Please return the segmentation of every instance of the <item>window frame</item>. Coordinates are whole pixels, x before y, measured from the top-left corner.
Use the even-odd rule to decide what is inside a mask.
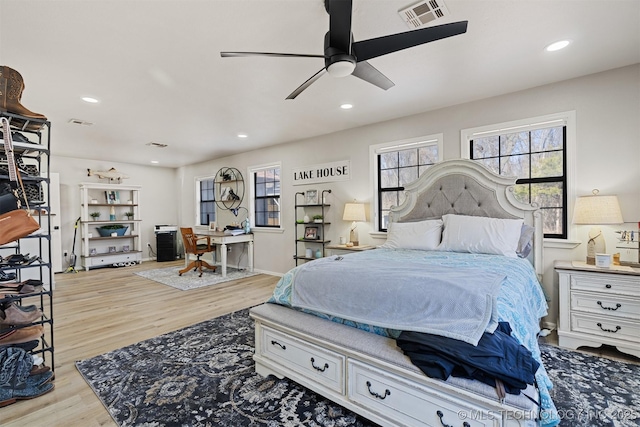
[[[215,174],[195,178],[195,197],[196,201],[195,224],[196,227],[208,227],[210,222],[215,222],[218,215],[218,211],[217,204],[215,198]],[[213,191],[214,199],[210,201],[208,199],[207,202],[213,202],[214,209],[213,210],[213,214],[214,218],[209,220],[207,224],[201,224],[201,206],[202,202],[201,195],[201,183],[204,181],[208,181],[211,180],[213,184]]]
[[[369,146],[370,156],[370,178],[373,185],[373,192],[370,219],[371,217],[373,231],[370,235],[382,237],[386,236],[386,229],[381,229],[381,194],[378,156],[382,153],[386,153],[394,151],[402,151],[411,148],[418,148],[426,146],[436,146],[438,151],[437,162],[443,161],[443,143],[444,137],[443,133],[438,133],[402,140],[398,140],[372,145]],[[398,187],[398,191],[402,191],[402,187]]]
[[[553,235],[544,237],[544,242],[552,246],[555,241],[561,248],[566,243],[571,243],[575,240],[576,228],[571,223],[570,218],[572,218],[575,197],[576,141],[576,116],[575,111],[566,111],[557,113],[471,128],[461,130],[461,157],[465,159],[471,159],[471,142],[474,138],[508,134],[560,126],[564,126],[563,168],[564,176],[564,193],[563,197],[564,215],[564,236]]]
[[[283,179],[281,162],[275,162],[261,165],[251,166],[247,168],[247,174],[249,182],[249,217],[252,225],[251,229],[266,231],[283,231],[283,212],[282,208],[283,204],[283,185],[282,187]],[[280,192],[277,197],[279,201],[279,225],[275,226],[256,225],[256,217],[255,213],[256,205],[256,186],[255,173],[270,169],[278,169],[280,178]]]

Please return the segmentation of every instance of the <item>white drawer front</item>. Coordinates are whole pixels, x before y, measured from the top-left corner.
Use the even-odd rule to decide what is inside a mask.
[[[588,333],[594,335],[615,339],[625,340],[633,342],[640,342],[640,322],[627,319],[575,312],[571,314],[571,331]]]
[[[468,426],[498,426],[502,424],[500,415],[476,408],[472,409],[469,405],[448,396],[446,401],[438,397],[433,391],[429,392],[418,385],[399,378],[393,378],[382,371],[360,362],[348,360],[348,398],[355,403],[378,413],[396,422],[406,426],[425,425],[435,426],[446,425],[459,427]]]
[[[640,276],[628,276],[616,274],[596,273],[592,274],[578,273],[571,273],[571,290],[578,290],[596,291],[600,293],[616,294],[634,296],[640,297]]]
[[[323,385],[344,395],[344,356],[337,354],[304,341],[290,337],[286,337],[278,332],[267,327],[263,327],[262,334],[262,346],[261,353],[264,357],[269,358],[293,370],[303,374]]]
[[[140,262],[141,258],[141,253],[130,253],[128,254],[106,255],[99,257],[95,257],[87,258],[90,266],[99,266],[123,262]]]
[[[637,298],[605,293],[598,294],[586,292],[573,291],[571,294],[571,309],[575,311],[590,312],[606,316],[621,317],[625,317],[635,319],[640,319],[640,299]]]

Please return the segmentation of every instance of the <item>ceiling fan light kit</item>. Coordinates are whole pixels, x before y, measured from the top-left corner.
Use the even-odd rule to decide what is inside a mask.
[[[367,60],[423,44],[465,33],[467,28],[467,21],[463,21],[423,28],[411,31],[360,41],[354,41],[351,31],[352,9],[352,0],[325,0],[325,6],[330,18],[329,31],[325,34],[324,47],[324,55],[301,54],[262,52],[221,52],[221,57],[244,57],[248,56],[325,58],[325,66],[292,92],[286,99],[294,99],[323,75],[325,71],[335,77],[344,77],[352,75],[385,90],[395,85],[392,81],[370,64]]]

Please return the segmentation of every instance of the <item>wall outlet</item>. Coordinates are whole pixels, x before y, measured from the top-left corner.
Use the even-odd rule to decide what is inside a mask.
[[[232,251],[232,247],[231,246],[227,246],[227,252],[231,252]]]

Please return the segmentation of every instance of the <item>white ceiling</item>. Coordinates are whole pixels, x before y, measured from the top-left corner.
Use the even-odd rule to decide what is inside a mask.
[[[259,51],[323,54],[323,37],[329,26],[323,0],[83,0],[0,0],[0,63],[22,72],[26,87],[22,97],[23,106],[47,116],[52,122],[52,149],[56,155],[149,165],[151,160],[159,160],[159,166],[176,167],[280,143],[293,141],[568,79],[640,62],[640,0],[444,0],[451,16],[440,23],[469,20],[467,33],[368,61],[397,84],[387,92],[351,76],[340,79],[325,75],[293,101],[284,98],[323,66],[322,58],[221,58],[219,51]],[[396,11],[412,4],[413,0],[354,0],[353,33],[356,41],[409,30]],[[550,54],[542,48],[558,39],[572,39],[569,48]],[[67,123],[71,118],[93,122],[92,127]],[[93,105],[81,101],[82,96],[93,96],[101,101]],[[152,148],[145,145],[151,141],[170,145],[166,148]],[[355,108],[344,112],[338,106],[350,102]],[[248,139],[238,139],[237,133],[248,133]]]

